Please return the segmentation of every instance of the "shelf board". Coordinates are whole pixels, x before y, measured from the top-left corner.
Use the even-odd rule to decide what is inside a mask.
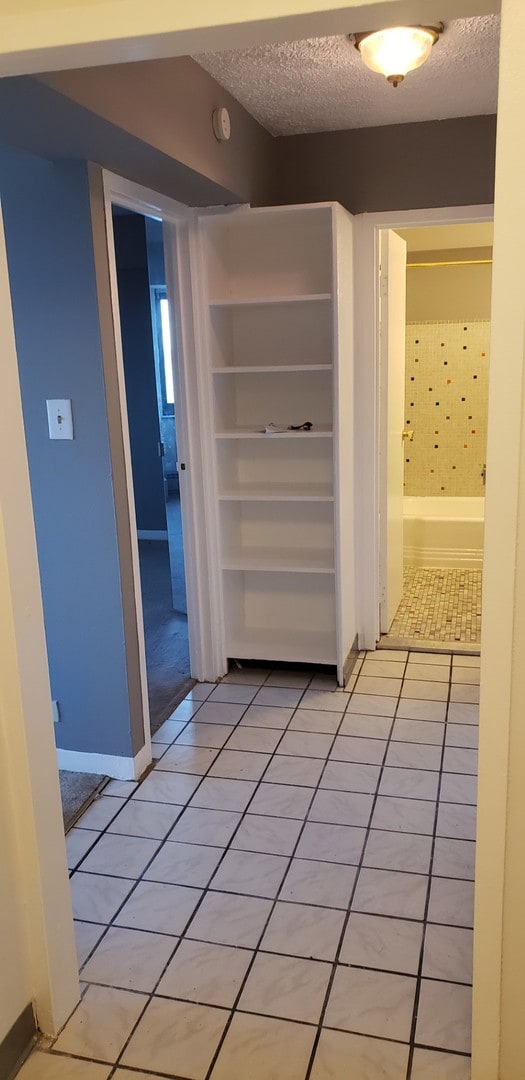
[[[332,439],[334,433],[331,429],[320,427],[315,427],[311,430],[307,431],[287,431],[268,434],[261,430],[253,430],[253,428],[238,428],[233,430],[217,431],[215,437],[218,439],[265,439],[267,440],[309,438],[307,439],[326,438]]]
[[[313,364],[291,365],[275,365],[269,365],[257,366],[253,365],[220,367],[212,369],[213,374],[259,374],[288,373],[321,372],[330,372],[334,369],[332,364]]]
[[[263,297],[259,296],[217,299],[210,300],[209,305],[212,308],[236,307],[241,306],[254,306],[299,303],[326,302],[332,299],[332,293],[320,293],[316,294],[284,295],[275,295]]]
[[[310,574],[335,574],[334,554],[331,550],[310,552],[299,549],[294,551],[289,549],[276,550],[258,549],[252,548],[243,552],[238,552],[223,555],[222,566],[223,570],[236,570],[303,573]]]
[[[335,632],[330,631],[310,630],[273,627],[267,630],[243,627],[235,633],[227,634],[226,649],[229,658],[282,661],[333,665],[337,663],[336,641]]]
[[[248,501],[325,502],[334,502],[333,487],[328,483],[285,484],[279,485],[278,481],[268,483],[250,484],[241,485],[222,492],[219,496],[219,501]]]

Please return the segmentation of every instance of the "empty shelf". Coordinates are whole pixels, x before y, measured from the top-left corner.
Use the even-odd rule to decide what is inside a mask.
[[[210,300],[210,307],[214,308],[221,307],[255,306],[266,305],[301,303],[324,302],[332,300],[332,293],[320,293],[318,294],[280,295],[274,295],[265,297],[259,296],[216,299]]]
[[[310,363],[290,365],[282,365],[277,363],[269,365],[234,365],[219,367],[212,369],[213,375],[236,374],[270,374],[316,372],[329,372],[333,370],[332,364],[326,364]]]
[[[240,484],[225,490],[219,496],[220,501],[295,501],[334,502],[333,489],[331,483],[279,483],[277,480],[268,482]]]
[[[222,565],[224,570],[252,570],[270,572],[281,572],[325,574],[335,574],[334,555],[332,550],[305,551],[304,549],[292,550],[279,550],[257,549],[252,548],[243,552],[238,552],[223,555]]]
[[[244,627],[227,638],[226,646],[228,657],[232,658],[262,660],[270,660],[334,665],[337,661],[335,631],[303,630],[273,627],[268,630]]]

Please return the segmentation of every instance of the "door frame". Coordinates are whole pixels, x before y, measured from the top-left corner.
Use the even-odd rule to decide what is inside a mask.
[[[79,1000],[78,971],[65,844],[40,579],[25,436],[7,254],[2,212],[0,203],[0,316],[2,327],[3,356],[0,371],[0,455],[9,466],[0,471],[0,735],[3,747],[2,776],[5,819],[2,823],[2,842],[10,884],[10,905],[20,913],[20,921],[10,922],[10,907],[6,913],[7,933],[13,934],[27,1000],[16,987],[13,992],[14,1025],[1,1043],[5,1051],[8,1038],[12,1040],[7,1059],[13,1050],[19,1051],[28,1031],[25,1007],[32,999],[37,1025],[44,1034],[56,1035]],[[25,1009],[17,1016],[18,1007]]]
[[[397,392],[401,394],[396,403],[396,415],[402,415],[399,433],[398,457],[394,467],[399,483],[402,488],[404,448],[401,441],[404,428],[405,367],[406,281],[407,243],[393,230],[380,230],[378,234],[380,250],[379,313],[379,372],[378,383],[379,405],[379,483],[380,497],[384,500],[380,507],[379,534],[379,630],[388,634],[403,591],[402,495],[396,482],[394,496],[396,501],[401,500],[401,522],[397,516],[397,527],[401,550],[399,554],[401,567],[393,606],[390,568],[392,561],[392,516],[389,506],[389,493],[391,497],[393,457],[392,406],[394,399],[392,392],[392,348],[398,349],[402,345],[403,386]],[[404,311],[402,333],[402,342],[398,341],[393,345],[392,329],[393,325],[390,320],[392,288],[399,289],[401,276],[398,266],[393,272],[394,248],[399,245],[403,248],[403,265],[402,286]],[[396,313],[396,334],[400,332]]]
[[[208,520],[205,477],[207,472],[206,447],[200,439],[200,397],[197,374],[194,313],[197,301],[191,267],[195,264],[196,212],[187,206],[110,172],[102,170],[106,224],[106,233],[121,423],[123,440],[130,533],[145,741],[150,740],[146,659],[138,542],[135,518],[135,505],[118,296],[116,261],[111,206],[117,204],[140,214],[162,219],[168,303],[177,310],[177,318],[173,322],[176,329],[177,363],[172,355],[176,403],[177,457],[187,466],[183,472],[179,471],[191,675],[198,680],[215,680],[217,670],[212,629],[218,604],[214,583],[216,576],[210,572],[215,534],[214,522]]]
[[[381,476],[380,449],[380,346],[379,333],[380,311],[379,281],[380,251],[380,232],[386,229],[473,223],[494,221],[494,204],[481,204],[461,207],[450,207],[371,213],[354,216],[354,238],[355,266],[360,269],[355,274],[355,310],[362,314],[355,324],[356,388],[355,433],[356,476],[360,479],[356,489],[355,518],[361,523],[357,536],[358,633],[360,648],[374,650],[380,637],[380,604],[381,558],[380,515],[386,509],[386,492]]]

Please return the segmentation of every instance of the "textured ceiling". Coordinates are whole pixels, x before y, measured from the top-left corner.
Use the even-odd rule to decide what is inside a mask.
[[[347,37],[339,36],[304,40],[241,50],[197,55],[195,59],[273,135],[287,135],[496,113],[499,36],[499,17],[495,15],[450,21],[423,68],[409,74],[403,83],[395,90],[383,77],[368,70]]]

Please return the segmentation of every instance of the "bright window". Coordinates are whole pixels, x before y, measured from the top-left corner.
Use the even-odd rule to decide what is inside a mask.
[[[154,286],[152,290],[153,301],[152,305],[156,345],[158,381],[163,416],[174,416],[174,385],[172,359],[172,342],[169,307],[165,286]]]
[[[162,297],[159,302],[161,326],[162,352],[163,368],[165,384],[165,393],[166,403],[174,406],[174,390],[172,360],[171,347],[171,330],[167,297]]]

